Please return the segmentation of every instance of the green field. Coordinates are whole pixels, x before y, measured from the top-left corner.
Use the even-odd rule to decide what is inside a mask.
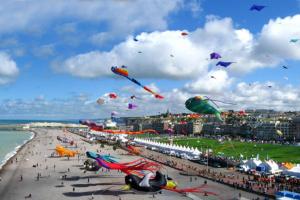
[[[200,150],[206,151],[204,150],[208,148],[213,150],[214,154],[220,153],[224,153],[225,156],[232,156],[236,158],[240,158],[241,153],[245,158],[249,158],[253,156],[256,157],[257,154],[259,154],[260,159],[265,159],[268,157],[278,162],[285,162],[300,163],[300,146],[292,146],[273,144],[266,144],[250,143],[234,141],[219,142],[219,141],[212,139],[200,138],[202,139],[194,138],[185,138],[183,139],[174,139],[174,143],[179,145],[183,145],[192,147],[196,147]],[[160,139],[160,141],[166,142],[166,139]]]

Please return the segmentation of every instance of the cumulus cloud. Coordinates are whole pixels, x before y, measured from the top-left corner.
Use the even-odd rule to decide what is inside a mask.
[[[176,9],[181,0],[170,1],[166,0],[161,1],[157,0],[114,1],[107,0],[99,1],[83,1],[79,0],[69,1],[55,1],[55,2],[48,0],[42,1],[34,0],[30,2],[22,1],[17,2],[6,0],[7,1],[2,1],[0,9],[0,33],[7,33],[15,31],[32,29],[33,25],[37,28],[42,27],[59,18],[97,22],[108,22],[111,30],[129,33],[137,29],[142,28],[149,30],[156,29],[166,29],[167,23],[165,19],[168,14]]]
[[[136,42],[131,37],[117,45],[110,51],[93,51],[77,55],[66,59],[62,66],[61,71],[71,74],[75,76],[91,78],[111,75],[110,71],[110,66],[115,65],[128,65],[132,74],[138,77],[143,77],[175,79],[188,79],[207,75],[211,69],[216,70],[216,61],[212,61],[208,59],[210,53],[215,51],[221,54],[223,61],[231,61],[236,62],[227,69],[229,75],[236,75],[248,73],[258,68],[277,66],[283,60],[292,58],[299,59],[300,47],[289,43],[289,36],[280,39],[279,46],[276,46],[279,39],[277,36],[277,32],[273,30],[277,23],[280,28],[276,28],[280,33],[278,37],[286,34],[282,31],[286,30],[285,24],[290,24],[290,30],[295,36],[299,28],[297,16],[281,19],[277,19],[276,23],[271,20],[264,27],[257,38],[248,29],[235,29],[232,20],[229,18],[220,19],[214,16],[209,16],[203,28],[199,28],[192,32],[186,37],[181,36],[181,31],[167,31],[146,33],[142,33],[136,37],[140,41]],[[105,34],[100,36],[100,41],[105,38]]]
[[[0,85],[6,84],[12,81],[16,78],[19,73],[19,69],[18,69],[17,65],[14,60],[11,59],[9,55],[3,52],[0,52]]]

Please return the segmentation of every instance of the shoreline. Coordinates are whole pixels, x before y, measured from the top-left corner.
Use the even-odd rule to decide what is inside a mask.
[[[0,165],[0,175],[5,172],[5,170],[7,167],[16,156],[18,156],[19,152],[27,146],[25,145],[27,145],[32,141],[33,141],[34,137],[35,139],[37,134],[34,130],[27,131],[30,133],[32,133],[32,134],[29,139],[26,140],[22,143],[24,144],[21,144],[15,147],[13,151],[10,151],[10,152],[6,154],[4,158],[8,155],[12,153],[14,154],[10,156],[10,157],[5,160],[4,159],[4,163]]]

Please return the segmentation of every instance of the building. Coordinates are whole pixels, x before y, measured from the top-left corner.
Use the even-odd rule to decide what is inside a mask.
[[[202,131],[202,123],[198,122],[189,122],[187,123],[179,124],[175,124],[174,127],[174,133],[177,134],[191,135],[200,134]]]
[[[291,132],[289,138],[289,140],[294,141],[298,141],[299,143],[300,139],[300,116],[296,116],[298,117],[294,117],[291,122],[291,130],[290,128]]]

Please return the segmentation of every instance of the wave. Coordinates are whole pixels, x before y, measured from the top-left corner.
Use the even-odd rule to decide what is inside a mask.
[[[25,144],[33,139],[35,135],[33,132],[29,132],[31,133],[31,137],[30,135],[29,139],[24,140],[23,143],[15,147],[14,150],[6,154],[4,158],[0,163],[0,171],[4,165],[13,157],[18,153],[19,149],[25,145]]]

